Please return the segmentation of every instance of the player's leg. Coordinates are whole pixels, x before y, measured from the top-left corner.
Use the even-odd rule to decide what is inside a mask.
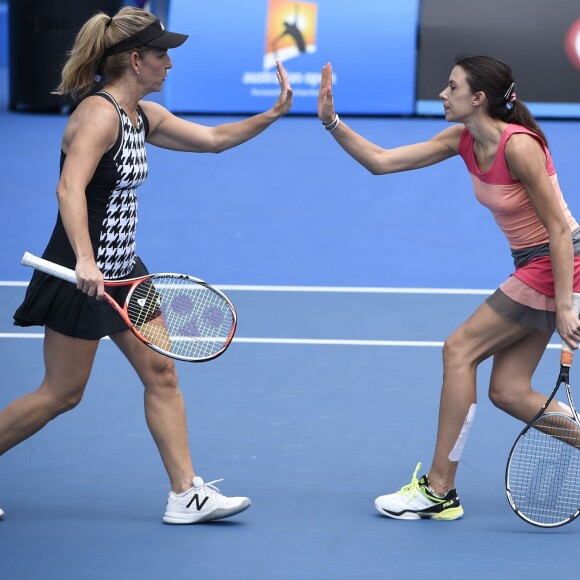
[[[411,483],[395,494],[390,494],[377,498],[375,504],[378,510],[385,515],[401,519],[431,518],[436,519],[455,519],[463,514],[454,486],[454,479],[463,444],[466,438],[474,412],[476,401],[476,374],[478,365],[487,358],[534,332],[533,330],[507,320],[497,314],[487,303],[483,303],[468,320],[464,323],[446,340],[443,351],[443,384],[440,401],[437,440],[432,465],[428,475],[417,479],[418,465]]]
[[[453,487],[458,460],[450,460],[449,455],[455,446],[471,407],[476,401],[476,378],[477,368],[480,363],[528,337],[537,333],[534,329],[509,321],[498,314],[485,301],[467,321],[463,324],[446,340],[443,351],[443,365],[444,371],[439,413],[437,442],[429,477],[432,486],[435,491],[442,492]]]
[[[0,413],[0,455],[37,432],[53,418],[75,407],[82,398],[92,367],[99,340],[79,340],[45,328],[44,353],[45,375],[40,387],[36,390],[15,400]]]
[[[525,338],[495,354],[490,381],[489,396],[494,405],[516,418],[526,423],[534,417],[546,401],[546,396],[533,390],[531,384],[533,375],[551,337],[553,333],[536,331]],[[562,408],[554,400],[551,404],[551,410],[561,412]]]
[[[172,489],[178,493],[188,489],[195,474],[192,465],[188,440],[187,423],[184,401],[178,385],[177,375],[173,361],[145,346],[128,330],[111,335],[111,338],[133,366],[144,386],[144,405],[147,424],[160,453],[163,462],[169,476]]]
[[[188,440],[188,431],[185,407],[173,361],[147,347],[129,331],[114,333],[111,338],[127,358],[138,374],[144,386],[145,413],[148,426],[156,444],[169,477],[171,488],[167,509],[164,519],[167,523],[193,523],[228,517],[244,510],[251,504],[248,498],[229,498],[221,495],[211,483],[204,483],[201,477],[195,476],[192,464]]]

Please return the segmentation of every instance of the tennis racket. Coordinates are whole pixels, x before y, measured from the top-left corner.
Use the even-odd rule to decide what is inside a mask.
[[[171,358],[191,362],[201,362],[211,360],[223,354],[231,342],[236,329],[237,319],[235,308],[225,294],[201,280],[184,274],[164,273],[117,281],[105,280],[105,288],[125,286],[129,288],[124,304],[120,305],[105,291],[104,298],[114,308],[137,337],[154,350]],[[21,261],[22,265],[31,267],[69,282],[78,284],[75,271],[26,252]]]
[[[563,341],[560,362],[560,371],[554,390],[540,411],[526,426],[516,440],[510,452],[507,463],[505,481],[508,500],[515,513],[525,521],[534,525],[547,528],[561,526],[574,520],[580,513],[580,421],[573,402],[570,387],[570,370],[573,360],[573,351]],[[547,408],[563,384],[573,418],[565,412],[546,412]],[[573,294],[573,308],[577,314],[580,310],[580,294]]]

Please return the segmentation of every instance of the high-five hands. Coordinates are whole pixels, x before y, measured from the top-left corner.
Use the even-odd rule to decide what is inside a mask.
[[[286,72],[281,62],[276,61],[276,73],[280,87],[280,94],[276,102],[273,107],[273,109],[279,117],[283,116],[290,111],[293,101],[293,90],[290,85]]]
[[[336,115],[334,107],[332,88],[332,65],[329,63],[323,66],[320,86],[318,98],[318,116],[322,123],[326,125],[330,124],[335,119]]]

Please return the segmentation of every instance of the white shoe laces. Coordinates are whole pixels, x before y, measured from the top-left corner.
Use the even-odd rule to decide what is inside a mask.
[[[223,481],[223,477],[222,479],[214,480],[210,482],[204,482],[204,483],[201,487],[196,489],[200,489],[203,487],[208,488],[207,491],[209,494],[216,493],[220,494],[220,490],[214,485],[213,484]]]
[[[413,474],[411,483],[404,486],[398,491],[396,493],[400,495],[408,495],[412,492],[416,492],[419,491],[419,482],[417,478],[417,475],[422,465],[420,461],[417,465]]]

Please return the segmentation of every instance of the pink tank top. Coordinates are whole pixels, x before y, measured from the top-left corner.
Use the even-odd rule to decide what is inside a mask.
[[[510,175],[505,157],[505,145],[513,133],[526,133],[537,139],[543,147],[546,158],[546,170],[552,182],[554,192],[572,232],[578,229],[578,225],[568,208],[560,189],[551,156],[542,139],[536,134],[521,125],[509,124],[503,132],[494,161],[488,171],[482,173],[478,168],[473,148],[474,139],[466,128],[460,137],[459,153],[465,162],[473,182],[476,199],[483,205],[490,209],[498,225],[508,240],[510,247],[515,250],[548,243],[549,239],[548,233],[538,217],[535,209],[523,185]]]

